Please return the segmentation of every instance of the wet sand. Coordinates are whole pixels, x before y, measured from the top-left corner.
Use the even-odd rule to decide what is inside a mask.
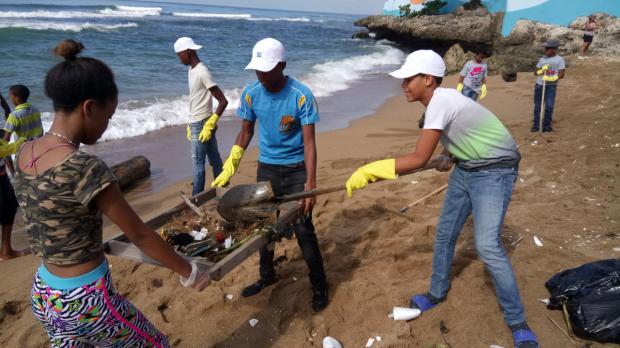
[[[279,282],[251,299],[240,298],[241,289],[257,279],[258,257],[254,255],[223,279],[200,293],[180,287],[177,277],[168,270],[110,257],[113,278],[119,291],[135,303],[154,324],[168,336],[174,347],[320,347],[323,337],[331,335],[348,347],[363,347],[369,337],[382,336],[372,347],[437,347],[448,343],[453,347],[488,347],[493,344],[511,348],[512,340],[496,300],[491,278],[474,252],[472,221],[468,221],[458,243],[452,271],[452,287],[446,303],[410,322],[395,322],[387,317],[393,306],[406,306],[410,295],[427,290],[431,271],[435,227],[442,203],[443,193],[407,211],[407,219],[373,209],[374,203],[396,210],[447,183],[447,173],[429,172],[371,186],[348,199],[340,192],[321,197],[313,214],[330,284],[331,302],[327,309],[317,314],[310,309],[311,294],[305,264],[295,240],[278,243],[276,257],[286,257],[278,266]],[[523,72],[516,83],[506,84],[496,75],[488,80],[489,95],[481,102],[500,117],[516,138],[523,156],[519,178],[504,226],[503,241],[514,267],[530,326],[538,333],[542,347],[581,347],[585,342],[574,345],[551,323],[550,318],[563,325],[562,312],[548,310],[536,299],[549,297],[543,283],[558,271],[599,259],[620,257],[620,200],[620,161],[620,102],[613,88],[620,83],[620,63],[591,59],[586,63],[570,60],[566,79],[561,81],[556,100],[554,133],[541,135],[530,133],[534,77]],[[348,128],[318,134],[318,186],[343,183],[353,171],[365,162],[405,153],[414,149],[418,133],[417,122],[423,107],[406,103],[399,95],[388,100],[374,115],[352,122]],[[0,263],[0,347],[46,347],[45,332],[30,313],[29,296],[31,278],[40,260],[32,256]],[[189,182],[185,179],[151,195],[129,193],[132,204],[145,219],[179,203],[178,190],[190,191]],[[248,152],[231,184],[254,182],[257,154],[255,149]],[[595,82],[592,71],[606,71],[606,83]],[[456,87],[456,77],[445,78],[444,87]],[[442,320],[450,331],[442,337],[439,327]],[[255,328],[247,323],[252,317],[260,320]],[[542,239],[543,247],[535,246],[533,236]],[[116,232],[114,226],[106,228],[106,237]],[[592,348],[605,346],[594,342]]]

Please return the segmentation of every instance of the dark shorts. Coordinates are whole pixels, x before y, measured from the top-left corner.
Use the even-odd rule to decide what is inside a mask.
[[[593,40],[593,36],[588,35],[584,34],[583,37],[583,41],[589,43],[591,43]]]
[[[15,215],[17,211],[18,205],[17,199],[14,192],[13,188],[9,180],[8,175],[4,174],[5,175],[0,175],[0,225],[4,226],[13,224]]]

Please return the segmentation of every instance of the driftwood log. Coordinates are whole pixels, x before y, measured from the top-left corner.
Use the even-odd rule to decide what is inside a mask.
[[[128,160],[115,165],[110,168],[117,178],[121,190],[124,190],[131,186],[138,181],[150,176],[150,162],[145,156],[137,156]]]

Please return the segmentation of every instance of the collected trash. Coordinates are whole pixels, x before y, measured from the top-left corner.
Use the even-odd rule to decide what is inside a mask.
[[[231,248],[230,247],[232,246],[233,242],[233,239],[230,235],[227,239],[226,237],[225,243],[224,241],[225,249]]]
[[[608,343],[620,343],[620,259],[609,259],[586,264],[574,269],[566,270],[557,274],[547,281],[545,285],[551,294],[549,308],[554,309],[562,309],[570,322],[570,326],[576,335],[582,338]]]
[[[392,318],[395,320],[404,320],[406,321],[411,320],[416,318],[421,314],[421,310],[416,308],[400,307],[393,307]]]
[[[161,235],[164,240],[177,251],[190,257],[202,257],[212,262],[216,262],[222,259],[233,250],[241,245],[248,238],[257,233],[261,233],[261,225],[255,224],[246,228],[242,228],[228,224],[225,220],[212,216],[205,212],[201,216],[197,216],[194,209],[190,210],[189,209],[181,212],[171,218],[169,222],[165,224],[161,230]],[[196,209],[202,208],[194,207]]]
[[[208,234],[208,230],[206,228],[202,228],[201,231],[191,231],[189,234],[193,237],[195,241],[200,241],[206,238]]]
[[[533,238],[535,243],[538,247],[542,247],[543,245],[541,241],[540,241],[538,237],[534,236]]]
[[[258,324],[258,320],[256,319],[250,319],[249,321],[249,325],[252,327],[254,327]]]
[[[340,342],[333,338],[329,336],[325,337],[322,342],[324,348],[342,348],[342,346]]]

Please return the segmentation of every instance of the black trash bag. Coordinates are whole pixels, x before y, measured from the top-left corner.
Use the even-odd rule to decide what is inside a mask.
[[[620,343],[620,259],[611,259],[585,264],[580,267],[564,271],[555,275],[544,284],[551,294],[549,308],[556,309],[561,309],[565,303],[572,328],[576,335],[581,338],[610,343]]]

